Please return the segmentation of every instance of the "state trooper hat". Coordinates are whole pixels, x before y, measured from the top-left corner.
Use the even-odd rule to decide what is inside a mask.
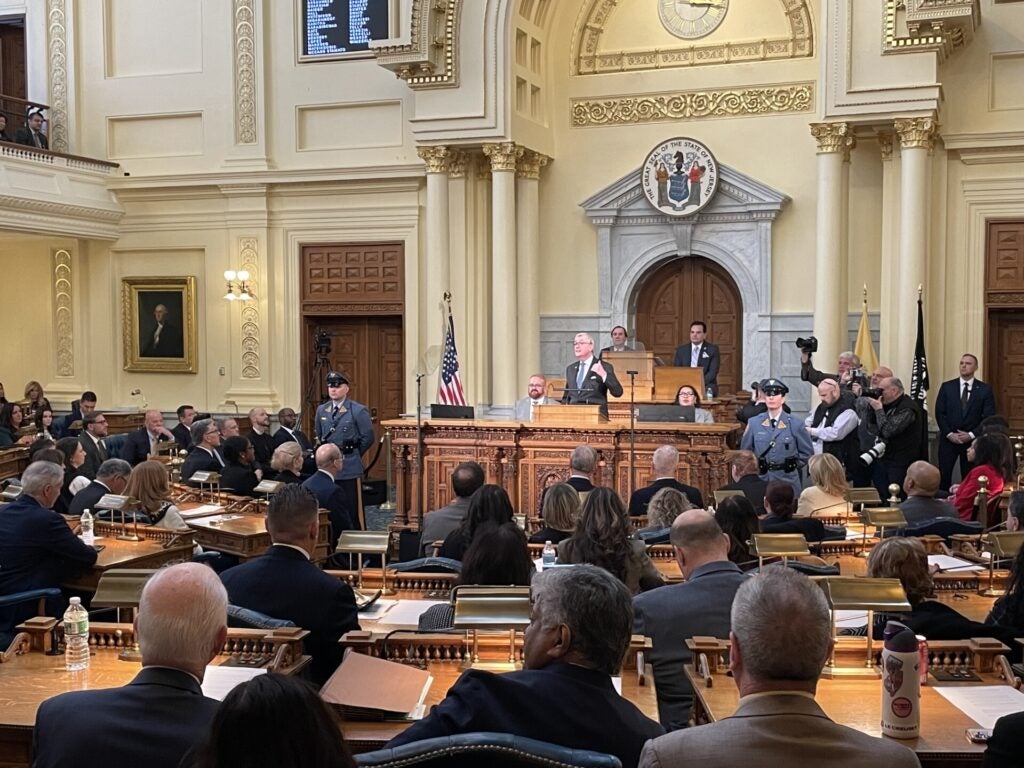
[[[762,380],[760,383],[760,390],[766,395],[784,395],[788,394],[788,388],[782,381],[775,378],[768,378]]]
[[[333,371],[326,376],[326,382],[329,387],[337,387],[350,384],[350,383],[346,376],[339,372]]]

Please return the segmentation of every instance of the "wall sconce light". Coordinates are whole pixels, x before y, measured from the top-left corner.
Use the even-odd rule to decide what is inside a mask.
[[[250,276],[248,271],[244,270],[225,270],[224,277],[227,282],[227,292],[224,297],[226,300],[233,301],[238,300],[247,301],[253,298],[249,290],[248,281]]]

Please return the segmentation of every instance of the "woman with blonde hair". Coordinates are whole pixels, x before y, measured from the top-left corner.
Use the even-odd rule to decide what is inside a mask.
[[[157,460],[147,460],[132,468],[124,494],[139,501],[142,512],[149,517],[154,526],[169,529],[187,529],[187,526],[176,507],[170,499],[170,488],[166,466]]]
[[[280,445],[275,449],[271,459],[271,468],[275,473],[271,479],[279,482],[288,483],[300,483],[305,479],[302,475],[301,471],[304,459],[301,445],[293,440]]]
[[[45,395],[42,386],[38,381],[33,380],[26,383],[24,390],[24,397],[27,402],[24,406],[24,417],[25,423],[34,422],[36,415],[40,410],[47,409],[52,411],[51,405]]]
[[[531,543],[543,543],[550,541],[555,545],[572,535],[580,518],[581,505],[578,491],[566,483],[560,483],[548,488],[544,496],[542,516],[545,525],[529,537]]]
[[[845,513],[848,508],[846,497],[849,486],[842,463],[832,454],[823,453],[811,457],[808,463],[809,475],[813,485],[806,488],[800,494],[796,512],[796,516],[825,515],[836,515]]]
[[[684,512],[694,507],[686,495],[674,488],[662,488],[652,498],[647,509],[648,525],[637,531],[637,535],[648,533],[658,533],[670,528],[677,517]]]

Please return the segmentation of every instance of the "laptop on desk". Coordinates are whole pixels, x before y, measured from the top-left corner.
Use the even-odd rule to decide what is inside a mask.
[[[670,422],[681,423],[695,423],[695,406],[663,405],[639,405],[638,421],[660,423]]]

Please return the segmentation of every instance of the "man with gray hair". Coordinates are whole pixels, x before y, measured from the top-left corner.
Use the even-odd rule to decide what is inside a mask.
[[[63,517],[52,509],[61,491],[64,474],[63,467],[48,461],[37,461],[28,466],[22,476],[22,494],[14,501],[0,507],[0,596],[31,590],[58,587],[70,577],[94,564],[98,553],[75,536]],[[0,637],[10,633],[16,625],[36,614],[37,606],[35,600],[6,607],[0,607]],[[66,605],[58,598],[47,605],[47,615],[60,615]]]
[[[202,419],[193,422],[190,431],[190,435],[193,447],[182,465],[181,474],[182,481],[189,481],[193,474],[197,472],[218,472],[226,465],[219,451],[221,440],[221,433],[215,422],[211,419]]]
[[[625,768],[634,768],[644,740],[663,734],[663,729],[616,692],[610,676],[618,674],[629,644],[632,625],[630,594],[621,581],[597,566],[580,565],[569,568],[551,569],[537,575],[532,582],[533,606],[530,624],[524,633],[524,670],[500,674],[471,669],[463,674],[429,715],[387,744],[388,748],[428,738],[480,731],[502,732],[557,744],[569,748],[595,750],[617,756]]]
[[[634,633],[651,638],[653,647],[650,657],[654,671],[660,722],[669,731],[687,727],[693,702],[693,690],[682,668],[693,660],[685,641],[697,635],[725,638],[730,630],[730,610],[736,591],[748,576],[727,559],[731,541],[710,513],[701,509],[691,509],[679,515],[672,526],[670,538],[684,581],[634,596]]]
[[[65,693],[43,702],[37,713],[34,734],[35,768],[56,768],[73,765],[85,768],[108,768],[113,765],[176,768],[190,748],[205,736],[219,702],[203,695],[201,685],[207,665],[221,652],[227,635],[227,594],[213,570],[202,564],[184,563],[157,571],[144,586],[135,623],[135,637],[141,651],[142,669],[129,684],[119,688]]]
[[[648,506],[651,500],[658,491],[664,488],[672,488],[683,493],[695,508],[704,508],[701,492],[696,488],[677,481],[679,458],[678,449],[671,445],[662,445],[652,453],[652,465],[655,478],[653,482],[647,486],[634,491],[630,498],[628,512],[632,516],[646,515]]]
[[[597,467],[598,457],[597,451],[585,444],[575,447],[570,457],[570,476],[565,482],[577,491],[581,498],[581,502],[585,501],[586,497],[595,487],[593,483],[593,477]],[[548,487],[542,491],[538,512],[538,516],[542,516],[544,503]]]
[[[827,378],[835,379],[842,389],[848,391],[853,389],[854,383],[861,387],[868,387],[868,382],[862,371],[860,358],[853,351],[845,351],[839,354],[837,365],[838,373],[827,373],[819,371],[813,366],[810,353],[801,348],[801,380],[807,381],[816,386]]]
[[[72,516],[80,516],[84,510],[89,509],[95,515],[97,511],[94,506],[105,494],[123,494],[133,467],[128,462],[121,459],[108,459],[100,465],[95,479],[87,486],[74,495],[68,509],[68,514]]]
[[[902,488],[909,466],[918,459],[926,459],[926,431],[922,429],[927,420],[916,402],[905,393],[902,381],[898,377],[890,376],[879,380],[880,397],[860,397],[857,402],[867,404],[866,409],[862,404],[858,409],[866,423],[867,430],[876,441],[875,445],[884,444],[884,452],[874,461],[872,479],[882,498],[888,498],[888,485],[895,484]]]
[[[741,698],[734,714],[711,724],[677,731],[645,744],[639,764],[645,768],[690,765],[712,768],[749,764],[826,765],[841,768],[919,768],[918,758],[910,749],[890,740],[872,737],[832,721],[814,700],[818,678],[833,646],[828,605],[820,588],[806,577],[782,565],[772,565],[747,580],[738,588],[731,608],[730,665]]]
[[[594,343],[592,337],[585,333],[579,333],[574,337],[573,346],[576,362],[567,366],[565,390],[561,402],[565,404],[584,404],[599,405],[601,413],[607,415],[607,397],[609,392],[616,397],[622,397],[623,389],[615,375],[614,368],[610,363],[604,362],[594,356]]]

